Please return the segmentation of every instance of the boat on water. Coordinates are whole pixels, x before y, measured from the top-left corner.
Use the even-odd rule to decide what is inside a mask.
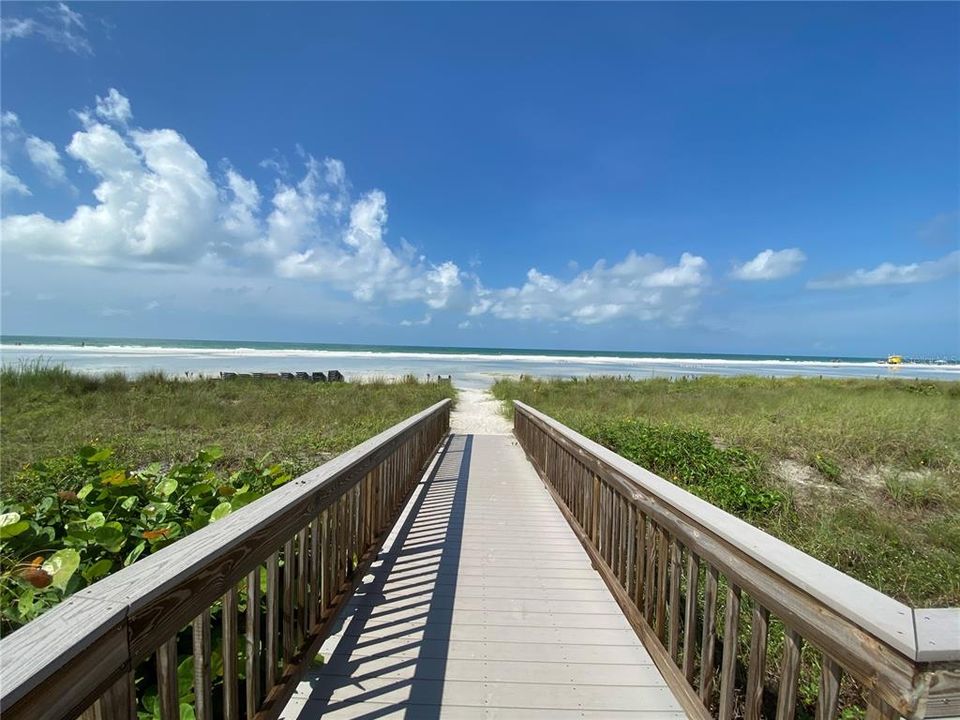
[[[899,365],[903,363],[903,357],[900,355],[889,355],[886,361],[887,365]]]

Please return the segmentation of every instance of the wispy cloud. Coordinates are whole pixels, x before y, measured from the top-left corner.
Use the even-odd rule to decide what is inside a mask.
[[[5,195],[8,194],[17,194],[23,196],[28,196],[32,195],[31,191],[21,179],[4,166],[0,165],[0,192]]]
[[[429,325],[432,321],[432,315],[428,313],[420,320],[402,320],[400,323],[401,326],[409,327],[412,326],[424,326]]]
[[[60,154],[53,143],[34,136],[29,136],[25,142],[25,149],[30,160],[39,171],[51,181],[61,183],[67,183],[65,170],[61,162]]]
[[[50,5],[40,6],[32,17],[0,17],[0,38],[4,41],[34,37],[39,37],[62,49],[78,54],[94,54],[86,35],[86,27],[82,15],[63,2]]]
[[[960,251],[954,251],[939,259],[902,265],[885,262],[872,269],[858,269],[848,274],[835,277],[827,277],[811,281],[806,285],[811,289],[821,290],[828,289],[839,289],[870,286],[901,285],[925,283],[941,279],[950,275],[960,272]]]
[[[764,250],[751,260],[742,264],[736,264],[731,274],[731,278],[747,281],[762,281],[782,278],[794,274],[799,271],[806,259],[805,255],[799,248],[790,248],[777,251],[770,249]]]

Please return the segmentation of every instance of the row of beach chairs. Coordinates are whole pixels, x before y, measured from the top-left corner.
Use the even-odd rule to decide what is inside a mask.
[[[338,370],[331,370],[326,373],[320,372],[297,372],[293,373],[289,372],[271,373],[260,372],[248,373],[220,372],[220,378],[225,380],[239,378],[272,379],[299,380],[313,382],[343,382],[345,379],[342,373]]]

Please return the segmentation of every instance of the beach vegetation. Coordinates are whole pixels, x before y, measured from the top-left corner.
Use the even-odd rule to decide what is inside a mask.
[[[154,372],[133,379],[117,373],[93,376],[41,364],[2,369],[3,412],[0,427],[3,472],[0,499],[0,635],[8,634],[74,593],[201,528],[220,520],[311,468],[455,392],[449,384],[423,383],[412,377],[356,383],[316,384],[267,379],[179,380]],[[189,627],[177,634],[178,689],[181,717],[193,717],[193,656]],[[153,656],[137,667],[138,717],[145,720],[161,717]],[[223,681],[221,603],[213,604],[211,677],[215,692]],[[246,588],[238,592],[239,611],[246,612]],[[238,668],[239,680],[245,683],[245,665],[241,656]]]
[[[709,376],[692,379],[593,378],[574,380],[499,380],[492,389],[510,414],[512,399],[522,400],[633,461],[878,590],[917,607],[960,605],[960,400],[960,383],[901,380],[854,380]]]
[[[1,369],[2,413],[0,417],[0,497],[8,501],[37,502],[52,492],[71,489],[77,449],[89,445],[110,448],[118,465],[135,470],[157,463],[164,467],[192,462],[200,448],[216,446],[223,450],[222,465],[227,470],[241,469],[249,459],[270,455],[286,464],[295,475],[306,471],[442,399],[455,396],[451,385],[419,382],[413,377],[399,381],[385,378],[356,383],[313,383],[264,378],[206,379],[182,379],[155,372],[131,378],[119,373],[92,375],[41,362]],[[42,462],[44,470],[38,473],[33,464]]]

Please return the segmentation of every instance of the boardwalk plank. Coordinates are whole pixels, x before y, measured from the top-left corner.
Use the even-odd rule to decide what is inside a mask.
[[[357,591],[337,621],[320,651],[325,661],[307,675],[280,717],[296,719],[383,717],[525,718],[607,717],[683,718],[682,710],[530,464],[511,436],[453,436],[435,474],[423,481]]]

